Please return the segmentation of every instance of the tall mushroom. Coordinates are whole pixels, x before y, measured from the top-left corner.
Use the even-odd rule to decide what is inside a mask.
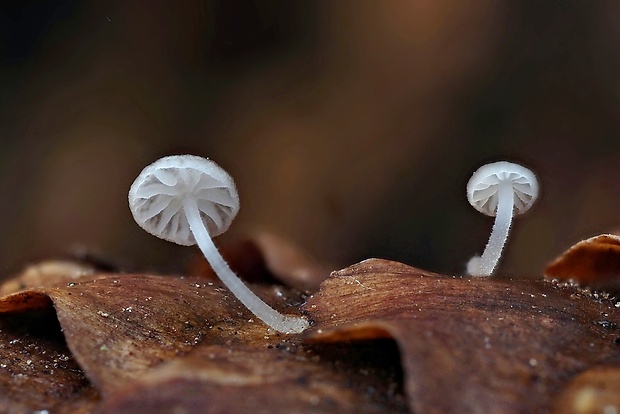
[[[269,306],[251,291],[234,273],[220,254],[211,238],[226,232],[239,209],[239,198],[234,182],[228,173],[211,160],[191,155],[181,155],[161,158],[145,168],[134,181],[129,192],[129,205],[134,218],[143,229],[160,238],[182,245],[189,246],[197,244],[214,271],[225,285],[250,311],[274,330],[285,333],[298,333],[303,331],[310,325],[305,318],[283,315]]]
[[[498,262],[507,239],[513,216],[524,213],[532,206],[538,195],[538,182],[533,172],[520,165],[504,161],[483,165],[471,177],[467,185],[467,197],[470,204],[479,211],[490,216],[495,216],[495,222],[487,245],[482,255],[472,257],[467,266],[467,273],[473,276],[491,276]]]

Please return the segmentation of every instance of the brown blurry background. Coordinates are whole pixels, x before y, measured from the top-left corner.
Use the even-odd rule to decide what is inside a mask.
[[[493,220],[476,212],[465,200],[465,185],[472,172],[484,162],[506,159],[523,163],[538,173],[543,195],[532,211],[516,220],[501,268],[502,273],[537,276],[545,263],[578,239],[620,228],[620,8],[617,1],[443,1],[427,0],[271,1],[233,0],[144,1],[8,0],[0,3],[0,273],[7,274],[34,260],[62,255],[80,246],[129,266],[175,270],[192,250],[168,244],[143,232],[133,221],[125,200],[130,184],[142,168],[162,155],[191,152],[215,159],[236,178],[243,208],[224,241],[257,228],[270,229],[302,246],[317,257],[341,267],[370,256],[389,258],[435,271],[461,273],[470,256],[483,251]]]

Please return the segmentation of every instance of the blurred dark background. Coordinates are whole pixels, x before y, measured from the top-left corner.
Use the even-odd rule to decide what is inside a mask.
[[[135,267],[175,269],[191,249],[174,246],[146,234],[132,220],[126,201],[127,189],[142,168],[159,157],[174,153],[193,153],[214,159],[235,176],[243,205],[236,222],[222,242],[257,228],[270,229],[304,247],[315,256],[341,267],[370,256],[389,258],[435,271],[462,273],[468,258],[484,249],[493,220],[476,212],[465,200],[465,185],[472,172],[485,162],[504,159],[523,163],[538,173],[543,195],[531,212],[515,221],[500,272],[537,277],[545,263],[579,239],[620,228],[620,3],[616,1],[559,1],[299,0],[78,1],[7,0],[0,3],[0,273],[7,274],[34,260],[66,254],[77,246]]]

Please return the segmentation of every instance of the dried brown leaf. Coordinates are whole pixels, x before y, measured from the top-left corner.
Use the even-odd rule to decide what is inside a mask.
[[[90,412],[98,402],[97,389],[104,396],[102,412],[170,412],[177,408],[190,412],[407,412],[441,413],[448,412],[546,412],[583,406],[585,388],[590,393],[594,380],[570,382],[579,373],[595,367],[620,364],[620,311],[608,296],[545,281],[453,277],[429,273],[395,262],[369,260],[332,274],[304,307],[315,325],[303,336],[280,336],[255,319],[223,288],[202,278],[163,277],[146,275],[94,275],[57,286],[24,290],[0,300],[0,322],[15,323],[15,318],[50,313],[53,305],[59,322],[54,324],[57,348],[60,327],[66,339],[64,358],[74,365],[67,372],[75,377],[49,378],[35,370],[29,374],[51,390],[67,381],[74,388],[62,398],[44,400],[59,411],[71,406]],[[29,383],[13,396],[18,371],[4,376],[0,369],[0,385],[12,396],[0,403],[36,410],[40,401],[27,395],[45,392]],[[282,287],[252,287],[274,307],[292,314],[304,298]],[[35,344],[22,349],[17,356],[0,347],[0,355],[12,357],[16,367],[24,368],[24,357],[39,366],[50,361],[29,358]],[[607,387],[594,388],[599,401],[613,400],[616,381],[612,376]],[[24,331],[14,330],[13,335],[29,336],[33,325],[24,324]],[[562,398],[553,400],[563,389]]]
[[[617,413],[620,409],[620,367],[615,366],[613,367],[598,367],[582,373],[572,380],[569,386],[558,396],[554,409],[554,413],[559,414],[576,414]]]
[[[547,278],[574,282],[580,285],[587,286],[597,289],[616,292],[620,290],[620,236],[609,234],[604,234],[578,242],[545,268],[545,274]]]
[[[55,309],[59,323],[54,324],[59,338],[61,326],[72,355],[92,382],[104,394],[105,412],[170,412],[180,407],[189,412],[263,412],[380,413],[407,412],[398,353],[394,344],[375,341],[368,345],[322,346],[304,347],[297,337],[278,334],[257,321],[230,296],[228,291],[202,279],[165,277],[142,275],[96,275],[89,278],[54,287],[31,289],[0,299],[0,316],[13,317],[17,309],[24,314]],[[299,303],[301,298],[282,288],[262,288],[259,292],[273,305],[282,308]],[[91,404],[84,406],[87,412],[94,408]]]
[[[434,413],[500,412],[504,413],[549,412],[553,398],[572,376],[592,366],[620,362],[620,354],[616,340],[619,335],[620,312],[613,303],[602,296],[592,296],[587,292],[542,281],[509,280],[453,277],[429,273],[398,263],[379,260],[368,260],[332,274],[304,307],[316,324],[307,334],[307,340],[321,343],[390,336],[397,341],[401,351],[406,390],[413,412]]]
[[[170,360],[190,350],[200,343],[229,344],[263,339],[268,332],[268,327],[259,322],[247,322],[254,317],[225,289],[199,279],[166,277],[143,275],[101,275],[89,279],[55,287],[32,289],[3,298],[0,302],[0,312],[43,308],[52,301],[69,348],[76,360],[93,383],[104,395],[123,387],[129,382],[163,361]],[[290,307],[300,299],[281,289],[264,289],[263,294],[271,304],[280,308]]]
[[[352,347],[343,347],[341,352],[349,354],[347,358],[338,357],[326,350],[303,349],[293,341],[286,341],[269,347],[241,344],[225,347],[217,345],[200,347],[193,351],[190,357],[176,360],[150,372],[134,384],[108,400],[102,411],[106,413],[134,413],[140,411],[159,413],[171,412],[198,413],[369,413],[404,413],[408,410],[394,370],[389,370],[394,364],[385,364],[387,351],[385,344],[377,344],[376,348]],[[382,362],[369,369],[369,360]]]
[[[11,294],[29,288],[33,288],[52,285],[64,282],[70,282],[79,278],[85,275],[93,274],[95,270],[94,266],[81,262],[66,260],[50,260],[28,266],[24,270],[14,277],[6,281],[0,285],[0,296]]]
[[[0,413],[25,413],[45,410],[56,413],[90,413],[99,401],[99,394],[92,386],[74,359],[66,344],[53,310],[48,306],[33,311],[0,314]]]

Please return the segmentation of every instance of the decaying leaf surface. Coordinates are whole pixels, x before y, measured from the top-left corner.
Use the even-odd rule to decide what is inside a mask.
[[[74,359],[66,344],[54,312],[49,308],[41,308],[35,311],[0,314],[0,413],[26,413],[46,410],[56,413],[90,413],[99,401],[99,393],[92,386]]]
[[[570,382],[570,385],[558,396],[554,409],[554,413],[559,414],[578,414],[615,413],[620,412],[620,367],[616,366],[614,367],[599,367],[583,372]]]
[[[50,260],[28,266],[18,275],[8,280],[0,285],[0,296],[11,294],[25,289],[52,285],[64,282],[70,282],[83,276],[95,273],[95,267],[87,263],[69,260]]]
[[[167,412],[202,413],[400,413],[408,412],[402,391],[398,370],[392,370],[399,365],[387,362],[390,357],[389,346],[379,342],[370,346],[343,346],[314,349],[301,348],[297,340],[292,339],[274,345],[264,346],[241,344],[225,347],[218,345],[198,347],[189,357],[176,360],[150,372],[131,386],[109,399],[104,406],[103,413]]]
[[[1,356],[11,361],[10,370],[0,370],[0,406],[30,410],[54,408],[59,412],[90,412],[119,413],[146,410],[153,412],[255,412],[354,413],[414,412],[435,413],[500,412],[504,413],[561,411],[562,407],[583,407],[584,386],[575,375],[597,367],[620,366],[620,310],[607,296],[552,282],[482,278],[466,278],[437,275],[394,262],[371,259],[332,274],[303,308],[314,324],[305,334],[288,336],[275,333],[254,318],[228,291],[203,277],[166,277],[147,275],[98,274],[52,286],[27,289],[0,299]],[[287,288],[264,285],[251,287],[271,305],[286,313],[295,313],[305,296]],[[613,394],[616,382],[612,377],[606,389],[597,389],[604,398]],[[43,314],[52,324],[20,322]],[[36,327],[44,325],[50,330],[39,338]],[[54,364],[55,375],[40,368]],[[46,352],[32,356],[39,349]]]
[[[449,277],[426,272],[398,263],[379,260],[368,260],[332,274],[304,307],[316,324],[307,334],[307,340],[321,343],[390,336],[397,341],[401,351],[406,390],[412,412],[437,413],[500,412],[504,413],[547,412],[551,410],[553,398],[574,375],[594,365],[620,363],[620,351],[616,340],[619,336],[620,312],[612,302],[599,296],[594,297],[583,291],[542,281],[536,281]]]
[[[229,295],[228,291],[202,279],[137,275],[95,275],[88,278],[54,287],[30,289],[0,299],[0,316],[10,317],[18,310],[25,314],[55,309],[59,323],[55,324],[59,333],[61,326],[72,355],[93,384],[104,396],[104,412],[170,412],[180,408],[188,412],[290,412],[328,413],[357,412],[380,413],[407,412],[396,345],[374,341],[367,346],[327,345],[304,346],[298,337],[277,334],[258,322]],[[272,305],[281,309],[300,304],[301,298],[283,288],[256,288]],[[82,380],[90,385],[82,373]]]
[[[88,279],[54,287],[27,290],[0,299],[0,312],[43,308],[52,301],[68,346],[74,357],[91,381],[104,395],[123,387],[129,382],[163,361],[172,359],[189,351],[199,343],[212,343],[229,344],[237,342],[248,342],[255,338],[264,338],[268,328],[260,322],[248,322],[253,316],[232,297],[227,290],[200,279],[143,275],[99,275]],[[265,289],[263,293],[271,291],[270,295],[263,295],[273,306],[280,308],[290,308],[301,299],[281,290]]]
[[[580,285],[608,291],[620,292],[620,237],[613,234],[604,234],[578,242],[545,268],[545,274],[547,278],[574,282]]]

